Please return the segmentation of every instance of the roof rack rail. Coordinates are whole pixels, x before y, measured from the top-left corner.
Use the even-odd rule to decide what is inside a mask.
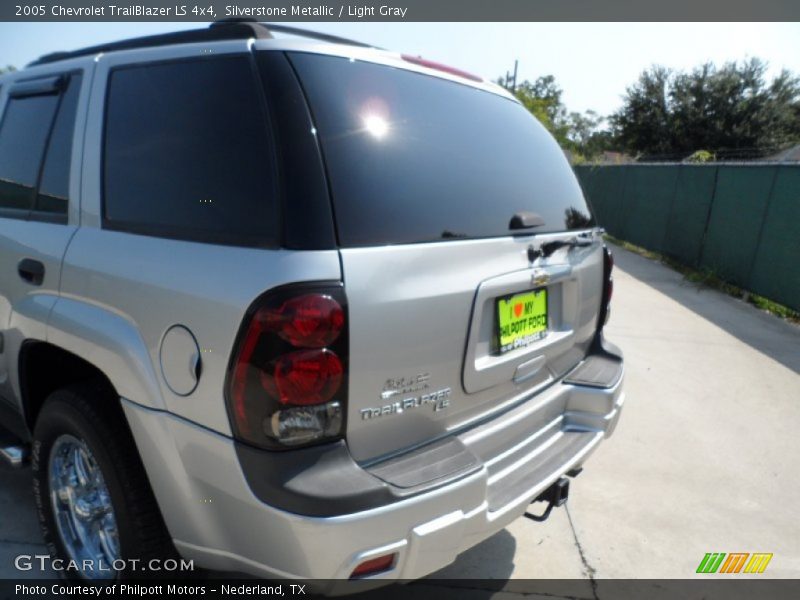
[[[78,57],[115,51],[178,44],[255,38],[256,39],[269,39],[273,37],[271,31],[295,35],[327,42],[364,47],[374,47],[368,44],[331,35],[283,25],[262,23],[252,19],[222,19],[212,23],[208,28],[175,32],[135,38],[82,48],[77,50],[56,52],[45,55],[26,65],[31,66],[46,64]]]
[[[27,66],[32,66],[54,62],[71,58],[115,51],[177,44],[255,38],[260,39],[271,38],[272,36],[267,28],[256,22],[237,21],[215,24],[208,28],[175,32],[135,38],[88,47],[68,52],[58,52],[46,55],[32,62]]]

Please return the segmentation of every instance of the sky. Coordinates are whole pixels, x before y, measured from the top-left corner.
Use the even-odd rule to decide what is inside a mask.
[[[590,109],[607,116],[620,107],[626,87],[634,83],[641,71],[654,64],[680,69],[690,69],[706,61],[723,62],[758,57],[770,62],[770,77],[786,67],[800,76],[800,23],[390,23],[302,23],[297,26],[355,39],[396,51],[417,55],[462,69],[492,80],[513,69],[515,59],[519,61],[519,81],[552,73],[563,90],[563,100],[569,110],[582,112]],[[202,27],[202,23],[0,23],[0,65],[10,64],[19,68],[42,54],[171,30]]]

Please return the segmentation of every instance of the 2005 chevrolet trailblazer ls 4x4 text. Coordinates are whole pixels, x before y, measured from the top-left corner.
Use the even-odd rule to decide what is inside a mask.
[[[24,70],[0,77],[0,421],[11,432],[1,451],[10,463],[30,461],[42,532],[51,556],[83,564],[179,555],[201,567],[267,577],[408,579],[430,574],[523,514],[534,499],[546,502],[536,512],[564,503],[569,480],[618,421],[623,399],[621,354],[602,337],[612,288],[612,261],[566,159],[548,132],[508,92],[456,69],[307,31],[305,40],[270,35],[296,29],[245,22],[222,22],[205,29],[141,38],[41,58]],[[123,572],[85,568],[76,577],[126,576]]]

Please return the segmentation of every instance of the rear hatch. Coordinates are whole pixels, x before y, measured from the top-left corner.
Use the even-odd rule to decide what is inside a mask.
[[[523,401],[535,390],[551,384],[583,359],[595,330],[602,292],[602,250],[591,214],[569,165],[554,139],[520,104],[504,95],[415,69],[319,54],[289,53],[307,95],[328,172],[349,309],[350,343],[347,441],[354,458],[369,461],[429,442]],[[510,229],[514,215],[526,225],[540,223],[533,227]]]

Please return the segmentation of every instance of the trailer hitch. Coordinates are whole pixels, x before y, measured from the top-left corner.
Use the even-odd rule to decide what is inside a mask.
[[[569,479],[566,477],[561,477],[534,500],[531,504],[539,502],[547,502],[547,507],[541,515],[536,515],[530,512],[525,511],[524,516],[532,520],[539,522],[545,521],[549,516],[553,508],[562,506],[567,502],[569,491]]]

